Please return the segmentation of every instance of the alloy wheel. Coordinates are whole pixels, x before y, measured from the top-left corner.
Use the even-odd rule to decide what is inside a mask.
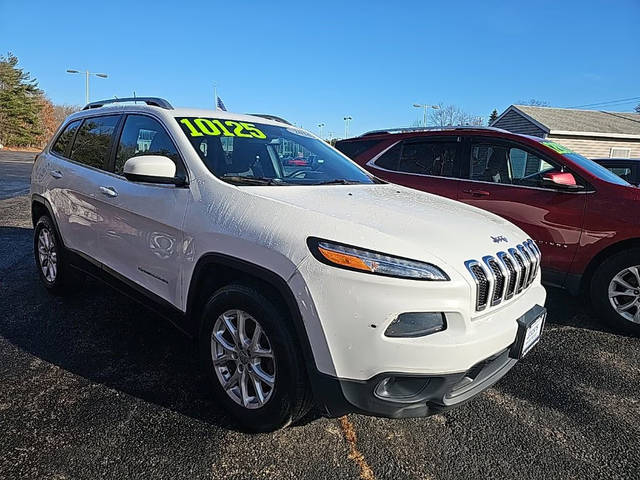
[[[40,230],[38,237],[38,256],[41,270],[44,277],[47,281],[53,283],[57,276],[58,271],[57,256],[57,250],[55,242],[55,238],[50,230],[45,227]]]
[[[269,340],[260,324],[253,316],[242,310],[232,309],[224,312],[216,320],[211,337],[211,354],[216,375],[225,392],[235,403],[249,409],[258,409],[267,403],[273,394],[276,377],[276,367],[274,354]]]
[[[627,320],[640,325],[640,265],[626,268],[613,277],[609,285],[608,292],[609,299],[611,304],[618,314]]]

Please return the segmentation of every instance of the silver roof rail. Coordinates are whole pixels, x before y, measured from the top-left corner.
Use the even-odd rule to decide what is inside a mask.
[[[143,102],[148,105],[155,106],[169,110],[173,110],[173,106],[166,100],[162,98],[154,97],[128,97],[124,98],[119,98],[102,100],[89,103],[81,110],[87,110],[97,108],[99,108],[108,104],[131,102]]]
[[[445,126],[437,127],[439,126],[429,127],[406,127],[376,130],[370,131],[360,135],[361,137],[382,134],[394,134],[418,132],[431,131],[440,131],[463,130],[484,130],[510,133],[506,130],[494,127],[465,125],[463,126]]]
[[[273,115],[269,114],[265,114],[249,113],[251,114],[247,114],[247,115],[259,117],[264,118],[268,120],[272,120],[277,122],[284,123],[288,125],[292,125],[290,122],[280,117]]]

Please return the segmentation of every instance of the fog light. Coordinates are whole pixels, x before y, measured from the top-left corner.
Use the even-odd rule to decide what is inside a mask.
[[[385,336],[390,337],[419,337],[442,331],[446,329],[446,320],[444,314],[440,312],[419,312],[415,313],[402,313],[389,325],[385,332]]]
[[[405,399],[410,399],[417,396],[428,384],[430,380],[428,378],[412,377],[386,377],[378,384],[374,392],[377,397],[387,400],[395,400],[399,401]]]

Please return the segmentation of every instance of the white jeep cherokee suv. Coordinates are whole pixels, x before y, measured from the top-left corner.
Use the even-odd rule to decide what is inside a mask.
[[[31,187],[35,256],[40,278],[49,291],[63,293],[78,269],[102,280],[152,307],[197,341],[203,367],[210,377],[217,400],[246,428],[261,431],[277,429],[301,418],[314,402],[329,416],[355,412],[388,417],[424,416],[464,402],[495,383],[538,341],[545,318],[545,291],[540,283],[538,248],[520,229],[497,216],[460,203],[380,181],[315,136],[274,116],[242,115],[210,110],[175,109],[163,99],[146,97],[95,102],[68,118],[34,164]]]

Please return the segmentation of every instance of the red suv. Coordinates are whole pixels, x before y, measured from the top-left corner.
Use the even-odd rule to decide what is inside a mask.
[[[458,200],[495,213],[518,225],[535,239],[542,253],[543,280],[546,284],[565,288],[574,294],[585,291],[603,318],[623,328],[640,334],[640,190],[596,163],[560,145],[541,138],[519,135],[493,128],[465,127],[430,129],[399,129],[391,131],[376,131],[338,142],[338,149],[377,176],[391,182]]]

